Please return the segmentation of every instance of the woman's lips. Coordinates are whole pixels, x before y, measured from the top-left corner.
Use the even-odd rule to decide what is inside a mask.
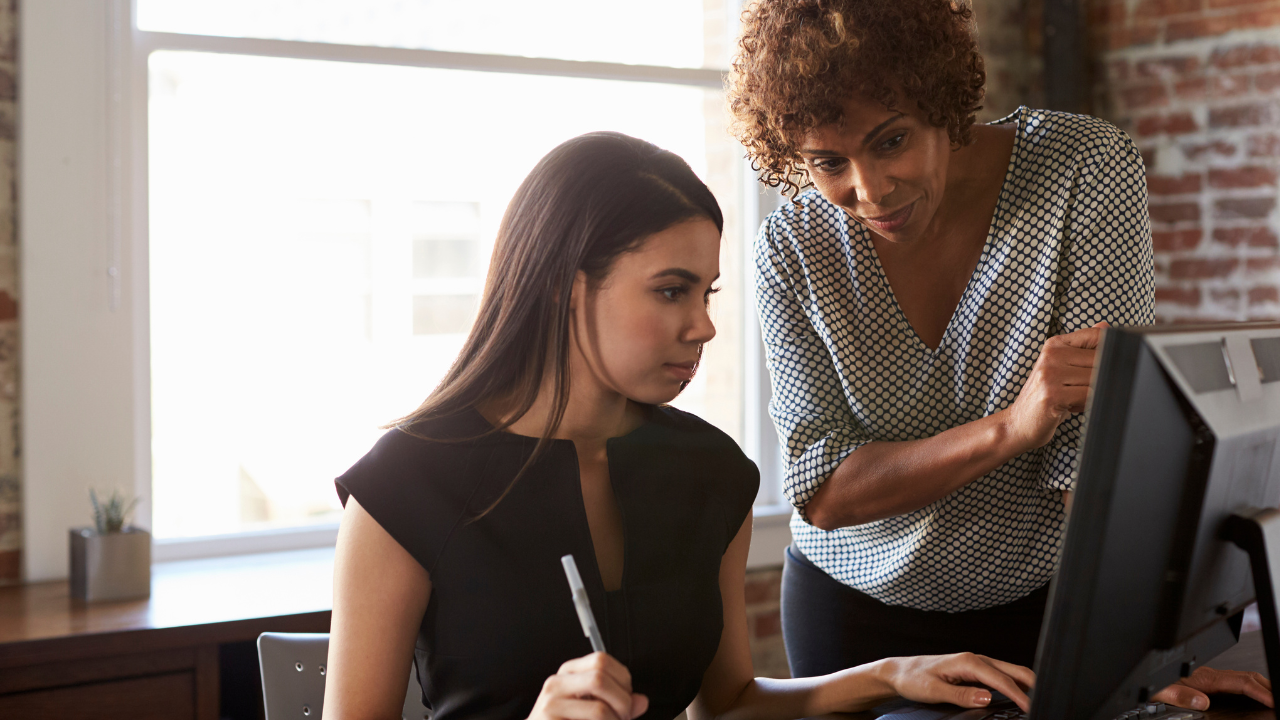
[[[882,232],[893,232],[904,226],[911,216],[915,202],[913,202],[890,214],[881,216],[874,218],[863,218],[865,222]]]
[[[663,366],[678,379],[683,382],[691,381],[696,373],[697,363],[678,364],[668,363]]]

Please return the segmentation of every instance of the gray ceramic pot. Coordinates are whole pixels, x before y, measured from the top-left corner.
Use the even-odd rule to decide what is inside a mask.
[[[71,568],[70,585],[72,597],[89,601],[122,600],[148,597],[150,593],[151,569],[151,536],[147,531],[130,527],[118,533],[98,534],[93,528],[72,528],[70,532],[70,562]]]

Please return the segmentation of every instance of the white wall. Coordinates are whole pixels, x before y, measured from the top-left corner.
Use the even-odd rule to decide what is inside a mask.
[[[116,487],[136,493],[140,480],[149,476],[145,438],[139,438],[138,427],[147,428],[146,418],[136,417],[136,373],[147,365],[137,363],[136,345],[145,346],[145,324],[138,324],[135,308],[145,300],[135,290],[146,285],[132,261],[122,184],[130,171],[118,113],[128,108],[128,82],[108,76],[108,53],[120,52],[121,44],[112,36],[122,4],[100,0],[45,0],[24,4],[20,18],[19,227],[23,307],[22,397],[24,556],[25,580],[34,581],[67,576],[67,529],[92,523],[87,489]],[[137,516],[145,526],[147,508]]]

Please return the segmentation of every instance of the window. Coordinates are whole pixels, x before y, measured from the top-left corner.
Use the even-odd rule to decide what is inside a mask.
[[[722,78],[738,9],[719,0],[660,0],[637,12],[635,4],[564,0],[557,6],[509,1],[480,4],[393,0],[154,0],[113,1],[99,18],[69,20],[52,11],[24,14],[24,32],[51,42],[29,52],[42,87],[56,81],[52,48],[96,37],[96,46],[77,50],[87,67],[107,53],[106,73],[95,80],[107,111],[100,135],[105,237],[78,240],[83,262],[104,287],[81,287],[81,307],[60,307],[55,295],[71,275],[39,264],[47,242],[30,259],[25,327],[76,318],[109,334],[75,340],[111,362],[96,371],[102,383],[122,382],[132,390],[124,396],[94,385],[92,362],[65,368],[104,403],[103,417],[129,421],[95,442],[113,447],[100,475],[128,474],[144,498],[140,521],[154,530],[157,559],[321,542],[331,537],[339,508],[332,483],[382,432],[379,427],[411,411],[436,385],[459,349],[477,308],[498,221],[515,187],[544,153],[581,132],[608,128],[641,137],[680,154],[713,189],[726,214],[722,291],[712,303],[719,336],[707,349],[702,372],[675,404],[709,419],[759,456],[765,473],[776,472],[776,441],[762,413],[761,369],[743,262],[762,206],[736,143],[726,133]],[[113,483],[92,473],[93,460],[60,459],[55,413],[38,410],[27,426],[28,477],[80,463],[63,487]],[[29,183],[32,242],[67,218],[48,216],[69,191],[40,165]],[[74,403],[75,387],[47,388],[37,371],[28,398],[45,408]],[[37,539],[27,565],[38,576],[66,561]],[[64,507],[36,492],[35,517],[72,517]],[[59,345],[28,329],[37,361]],[[39,157],[42,132],[35,132],[23,158]],[[778,501],[775,478],[760,494],[765,505]],[[53,112],[24,95],[25,114]]]

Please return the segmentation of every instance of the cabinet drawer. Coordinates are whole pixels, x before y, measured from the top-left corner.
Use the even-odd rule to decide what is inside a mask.
[[[67,720],[195,720],[195,680],[192,672],[177,672],[145,677],[94,683],[4,695],[0,695],[0,717],[10,720],[41,720],[48,718]]]

